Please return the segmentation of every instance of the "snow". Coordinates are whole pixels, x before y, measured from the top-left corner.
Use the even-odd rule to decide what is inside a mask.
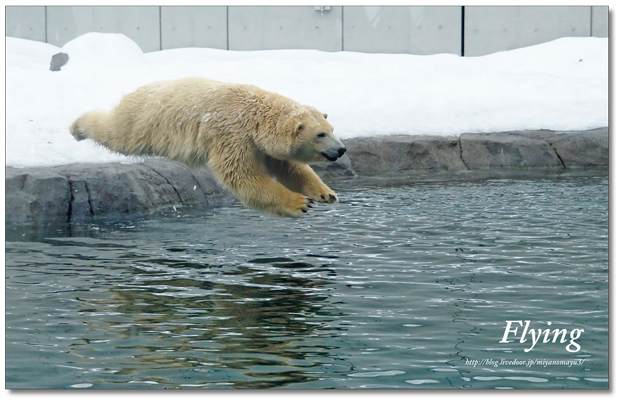
[[[139,159],[114,154],[88,140],[77,143],[67,129],[81,113],[96,109],[110,109],[126,94],[151,81],[197,76],[228,82],[248,83],[281,94],[325,112],[340,138],[391,134],[455,136],[467,132],[488,132],[514,130],[584,130],[608,125],[608,40],[604,38],[564,38],[535,46],[478,57],[460,57],[448,54],[425,56],[402,54],[367,54],[351,52],[325,52],[310,50],[232,51],[198,48],[174,49],[144,54],[131,39],[119,34],[88,33],[66,44],[62,49],[49,44],[6,37],[6,165],[17,167],[51,166],[82,162],[135,162]],[[62,51],[69,55],[69,63],[56,73],[49,70],[52,55]]]

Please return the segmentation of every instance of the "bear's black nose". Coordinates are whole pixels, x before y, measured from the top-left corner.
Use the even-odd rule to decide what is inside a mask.
[[[340,148],[338,151],[339,158],[340,157],[346,152],[346,148],[342,147],[344,148]]]

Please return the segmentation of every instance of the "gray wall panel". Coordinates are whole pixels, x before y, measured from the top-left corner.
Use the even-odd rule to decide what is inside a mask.
[[[229,31],[229,50],[289,49],[316,49],[326,51],[337,51],[342,50],[342,7],[331,7],[331,11],[326,11],[322,14],[313,7],[300,6],[284,7],[228,7]]]
[[[236,50],[282,49],[292,48],[331,51],[349,51],[416,54],[461,53],[461,6],[401,7],[334,7],[322,13],[311,6],[226,7],[196,6],[191,7],[169,6],[126,7],[122,6],[47,7],[33,6],[24,7],[7,6],[5,35],[47,42],[59,46],[87,32],[107,32],[124,34],[137,43],[145,52],[182,47],[205,47]],[[581,36],[608,37],[608,7],[544,6],[466,6],[464,46],[466,56],[476,56],[538,44],[562,37]]]
[[[408,53],[424,55],[442,53],[452,53],[460,55],[461,51],[461,7],[456,6],[444,7],[395,7],[388,6],[384,7],[344,7],[344,50],[377,53]]]
[[[144,52],[160,50],[159,7],[115,7],[79,6],[77,7],[47,7],[47,16],[48,42],[57,46],[61,46],[73,39],[85,33],[90,32],[122,33],[138,44]]]
[[[592,36],[597,37],[608,37],[608,26],[609,12],[609,8],[605,6],[593,6],[592,9]]]
[[[227,8],[223,7],[161,7],[161,13],[162,49],[168,49],[190,47],[199,47],[223,49],[227,49]]]
[[[590,7],[549,7],[527,6],[507,7],[471,6],[465,8],[465,56],[476,56],[533,45],[564,37],[585,37],[590,36]]]
[[[30,7],[26,6],[11,6],[5,8],[6,12],[5,17],[5,35],[8,36],[32,40],[46,42],[45,23],[45,7],[41,6]]]

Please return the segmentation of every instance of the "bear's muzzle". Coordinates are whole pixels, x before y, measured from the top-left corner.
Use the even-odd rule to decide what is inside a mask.
[[[346,148],[342,147],[336,150],[332,150],[325,152],[321,153],[327,160],[332,162],[337,160],[340,157],[346,152]]]

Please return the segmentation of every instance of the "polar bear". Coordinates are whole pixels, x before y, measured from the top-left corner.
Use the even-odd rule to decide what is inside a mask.
[[[192,77],[169,81],[156,82],[142,87],[124,97],[111,112],[96,110],[83,114],[70,127],[71,134],[79,141],[88,138],[119,154],[144,156],[157,155],[181,162],[193,169],[207,165],[218,181],[236,195],[244,205],[264,212],[282,216],[299,217],[308,212],[314,201],[330,203],[338,202],[337,194],[324,184],[308,164],[312,162],[334,161],[345,153],[345,146],[334,136],[332,125],[326,121],[327,116],[310,106],[302,105],[288,98],[250,85],[226,83],[201,78]]]

